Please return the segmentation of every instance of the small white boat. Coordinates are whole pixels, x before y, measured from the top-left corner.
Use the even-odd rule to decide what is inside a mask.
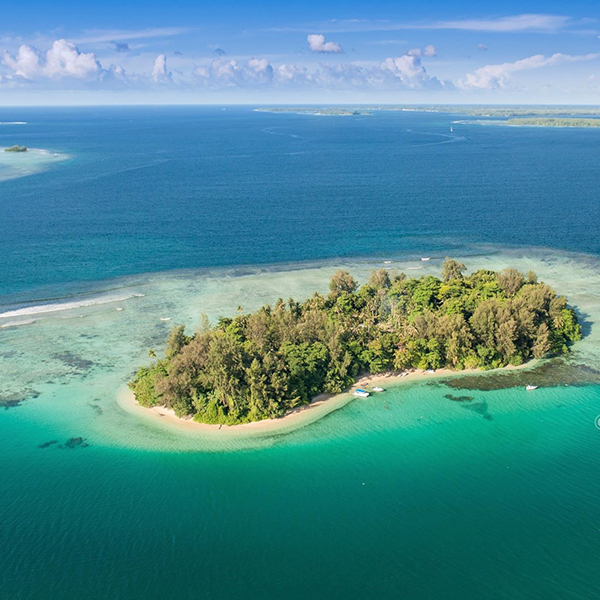
[[[123,307],[118,307],[114,310],[118,311],[122,311],[123,309]]]
[[[370,393],[365,390],[358,388],[360,389],[355,390],[353,394],[353,395],[358,397],[365,398],[369,397]]]
[[[161,317],[160,320],[163,321],[170,321],[171,318],[167,317]]]
[[[450,129],[450,133],[453,133],[453,128],[451,125]]]
[[[385,391],[384,388],[378,387],[373,387],[372,390],[374,392],[380,393]]]
[[[433,369],[427,369],[426,368],[425,373],[431,374],[435,373],[435,370]]]
[[[405,371],[401,373],[400,372],[400,377],[405,377],[409,375],[410,374],[406,371]]]
[[[422,256],[421,261],[428,261],[432,258],[430,257],[423,257]]]
[[[532,391],[538,389],[539,386],[535,385],[527,385],[526,388],[527,391]]]

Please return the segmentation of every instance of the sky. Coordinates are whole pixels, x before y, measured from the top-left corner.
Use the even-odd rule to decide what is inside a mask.
[[[371,103],[536,104],[597,104],[600,97],[600,3],[588,1],[503,2],[433,1],[402,3],[397,1],[333,0],[310,1],[260,0],[256,2],[179,0],[167,4],[142,0],[108,0],[88,6],[72,0],[30,1],[13,5],[0,24],[0,105],[121,104],[367,104]]]

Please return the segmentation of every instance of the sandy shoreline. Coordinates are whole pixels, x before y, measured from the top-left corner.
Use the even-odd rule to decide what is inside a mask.
[[[362,377],[345,393],[334,395],[323,394],[313,399],[311,403],[294,409],[282,417],[231,426],[199,423],[190,419],[183,419],[176,416],[173,410],[163,407],[146,408],[139,405],[135,399],[133,392],[125,386],[118,391],[117,397],[119,405],[126,411],[180,430],[194,431],[205,434],[223,436],[280,433],[305,426],[342,407],[353,400],[369,402],[370,398],[363,399],[353,396],[353,392],[358,388],[369,390],[375,386],[392,385],[424,379],[436,379],[460,375],[492,372],[473,369],[458,371],[447,369],[440,369],[434,372],[414,370],[403,376],[398,372],[390,372]],[[526,365],[519,367],[508,366],[495,371],[503,371],[521,368]],[[532,360],[527,366],[532,365]]]

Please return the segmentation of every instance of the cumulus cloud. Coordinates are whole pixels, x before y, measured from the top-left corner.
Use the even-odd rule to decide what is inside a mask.
[[[129,85],[133,82],[135,78],[130,78],[127,74],[125,70],[122,66],[111,64],[107,70],[103,70],[99,78],[103,83],[114,83],[122,85]]]
[[[266,84],[270,83],[273,79],[274,70],[267,59],[260,59],[252,58],[244,62],[240,62],[236,60],[217,59],[212,61],[209,65],[196,67],[193,74],[196,81],[210,87],[239,87]]]
[[[101,66],[94,53],[83,53],[72,43],[62,39],[53,42],[52,46],[44,55],[31,46],[21,45],[15,56],[6,50],[2,54],[2,64],[11,70],[13,75],[29,80],[40,78],[58,79],[63,78],[87,78],[101,73]]]
[[[27,79],[31,79],[42,72],[42,68],[40,55],[34,47],[26,45],[21,45],[16,55],[14,56],[7,51],[3,51],[2,63],[14,72],[14,75]]]
[[[172,73],[168,71],[167,64],[167,59],[165,55],[161,54],[156,57],[153,67],[151,76],[153,81],[157,83],[170,83],[172,80]]]
[[[422,57],[436,55],[435,46],[428,46],[415,52],[373,63],[346,62],[335,64],[306,65],[290,63],[273,65],[267,58],[236,59],[220,56],[185,73],[170,69],[166,54],[145,57],[147,70],[126,72],[122,66],[113,64],[106,68],[101,65],[94,53],[81,52],[76,45],[63,39],[54,41],[49,49],[43,53],[30,45],[22,45],[14,54],[6,51],[0,57],[3,66],[2,79],[3,85],[19,85],[37,86],[41,89],[126,89],[149,89],[160,86],[171,85],[190,90],[199,85],[209,89],[247,88],[264,89],[278,88],[299,89],[303,88],[341,90],[359,89],[364,90],[421,90],[452,89],[452,85],[429,75],[421,62]],[[329,48],[329,43],[321,35],[316,42],[318,47]],[[111,45],[118,51],[121,42],[112,41]]]
[[[275,68],[265,59],[253,59],[243,62],[234,60],[216,59],[209,64],[197,67],[194,72],[194,79],[205,86],[219,89],[231,87],[296,87],[315,86],[327,89],[432,89],[453,88],[451,84],[442,82],[428,74],[419,57],[405,55],[397,58],[388,58],[384,62],[366,66],[353,63],[321,64],[317,69],[309,71],[306,67],[292,64],[283,64]]]
[[[311,84],[313,81],[313,77],[306,67],[290,64],[283,64],[276,68],[274,75],[274,80],[280,84],[285,85],[302,85]]]
[[[424,49],[415,48],[408,50],[405,54],[409,56],[420,57],[433,57],[437,56],[437,50],[435,46],[431,44],[426,45]]]
[[[380,66],[387,76],[391,76],[407,87],[412,89],[429,88],[440,88],[445,86],[436,78],[429,76],[419,57],[410,55],[406,55],[396,58],[389,58]]]
[[[513,73],[526,70],[530,70],[570,63],[592,60],[598,58],[599,54],[575,55],[569,55],[556,53],[551,56],[547,57],[543,55],[536,55],[510,63],[505,63],[494,65],[488,65],[480,68],[473,72],[468,74],[459,82],[459,86],[464,89],[477,90],[484,90],[503,89],[508,87],[512,78]]]
[[[342,47],[338,44],[334,42],[326,42],[325,36],[320,34],[311,34],[307,36],[307,40],[309,44],[309,47],[312,52],[321,53],[343,53]]]

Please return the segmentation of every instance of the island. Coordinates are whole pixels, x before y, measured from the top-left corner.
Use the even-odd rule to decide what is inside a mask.
[[[596,106],[534,106],[530,105],[524,106],[501,106],[479,105],[442,105],[434,106],[429,105],[425,106],[405,106],[401,107],[385,106],[373,108],[369,110],[416,112],[431,112],[495,118],[509,118],[524,117],[528,118],[559,117],[583,117],[600,116],[600,108]]]
[[[508,120],[503,124],[517,126],[554,127],[600,127],[600,118],[547,118],[540,117],[536,118],[513,118]]]
[[[257,112],[282,113],[309,114],[319,116],[369,116],[372,114],[367,110],[357,108],[335,107],[325,107],[321,108],[307,107],[300,107],[296,108],[290,107],[285,107],[281,108],[259,108],[254,110]]]
[[[488,117],[496,118],[501,117],[507,118],[524,117],[532,117],[536,118],[545,117],[583,117],[596,116],[600,115],[600,108],[597,106],[533,106],[493,106],[485,105],[481,106],[473,105],[446,105],[448,106],[422,107],[418,107],[412,110],[427,111],[431,111],[443,113],[460,114],[471,116]]]
[[[287,113],[300,113],[320,115],[370,115],[376,112],[413,112],[442,113],[477,117],[500,118],[565,118],[569,119],[578,118],[585,120],[591,117],[600,116],[600,108],[596,106],[509,106],[469,105],[367,105],[357,106],[347,105],[334,107],[267,107],[254,109],[258,112]]]
[[[4,150],[5,152],[20,153],[27,152],[28,148],[25,146],[14,145],[14,146],[7,148]]]
[[[571,344],[582,337],[577,315],[564,298],[530,272],[525,275],[510,267],[501,272],[480,269],[467,276],[465,265],[447,257],[442,266],[441,278],[429,275],[416,278],[384,269],[373,271],[367,283],[361,286],[347,271],[337,271],[330,280],[328,295],[316,293],[303,302],[280,300],[247,315],[240,309],[235,317],[221,317],[213,327],[204,315],[198,331],[188,336],[183,326],[174,326],[167,339],[165,357],[139,369],[129,385],[139,405],[150,408],[160,406],[172,409],[176,415],[202,423],[232,425],[277,418],[306,404],[322,393],[338,394],[348,390],[360,375],[417,369],[426,371],[447,368],[457,371],[519,366],[534,358],[568,353]]]

